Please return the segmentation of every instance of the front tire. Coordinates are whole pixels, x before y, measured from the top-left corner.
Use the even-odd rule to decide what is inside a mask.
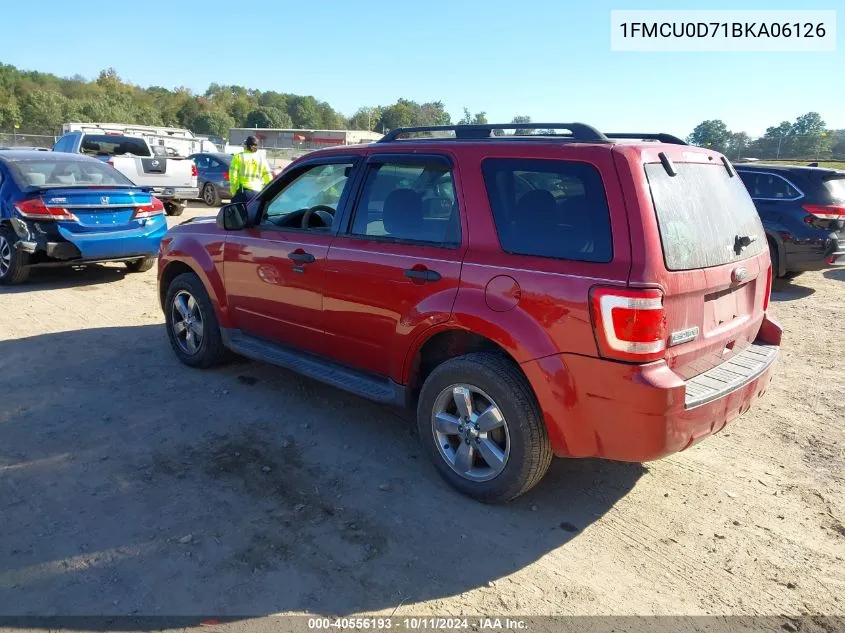
[[[28,278],[30,272],[28,255],[15,248],[15,244],[18,240],[17,236],[7,227],[0,227],[0,284],[5,285],[10,285],[22,283]]]
[[[166,214],[169,216],[181,216],[185,209],[185,205],[180,203],[172,202],[166,202],[164,205]]]
[[[126,262],[125,265],[129,272],[134,273],[141,273],[146,272],[152,269],[156,262],[156,257],[147,257],[142,259]]]
[[[215,186],[209,182],[204,185],[202,192],[202,198],[206,205],[212,207],[219,206],[221,201],[220,197]]]
[[[486,503],[503,503],[518,497],[536,485],[547,471],[552,459],[552,453],[544,421],[535,397],[525,377],[512,362],[498,354],[486,353],[472,353],[449,360],[436,367],[423,384],[417,408],[417,423],[420,441],[442,477],[460,492]]]
[[[175,278],[168,288],[165,303],[166,328],[172,348],[181,362],[191,367],[208,368],[224,362],[229,354],[223,343],[219,326],[210,297],[200,279],[194,273],[183,273]]]

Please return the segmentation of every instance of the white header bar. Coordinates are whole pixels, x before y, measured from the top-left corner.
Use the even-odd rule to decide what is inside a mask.
[[[832,10],[612,10],[611,15],[611,51],[630,51],[789,52],[836,52],[836,11]]]

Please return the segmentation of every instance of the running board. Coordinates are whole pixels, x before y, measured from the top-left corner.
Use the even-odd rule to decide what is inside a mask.
[[[376,402],[403,407],[407,406],[406,399],[406,389],[388,378],[382,377],[359,371],[305,352],[282,346],[244,333],[235,329],[220,329],[224,344],[236,353],[257,361],[264,362],[288,369],[307,377]]]

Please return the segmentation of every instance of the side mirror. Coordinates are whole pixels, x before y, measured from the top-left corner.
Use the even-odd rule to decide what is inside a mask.
[[[217,227],[229,231],[233,231],[240,230],[246,227],[248,219],[248,211],[245,203],[232,203],[222,206],[218,213],[216,221]]]

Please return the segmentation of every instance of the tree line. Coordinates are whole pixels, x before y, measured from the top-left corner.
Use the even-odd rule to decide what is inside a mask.
[[[784,158],[795,158],[810,160],[836,159],[845,157],[845,129],[829,129],[818,112],[809,112],[796,118],[794,122],[786,121],[767,128],[763,136],[753,139],[744,132],[732,132],[723,121],[718,119],[704,121],[697,125],[687,138],[687,142],[698,146],[711,148],[724,154],[733,160],[744,158],[759,158],[763,159]]]
[[[250,89],[241,86],[212,83],[202,95],[183,87],[169,89],[158,86],[143,88],[122,80],[113,68],[102,70],[94,81],[80,76],[63,78],[47,73],[20,70],[10,65],[0,64],[0,132],[10,132],[14,129],[20,133],[54,135],[59,133],[62,123],[83,122],[112,122],[170,126],[187,128],[198,134],[227,137],[230,127],[325,129],[357,129],[379,131],[414,125],[445,125],[453,123],[441,100],[422,103],[404,99],[387,106],[361,107],[348,118],[325,102],[310,96]],[[486,112],[471,113],[464,108],[464,117],[457,123],[486,123]]]

